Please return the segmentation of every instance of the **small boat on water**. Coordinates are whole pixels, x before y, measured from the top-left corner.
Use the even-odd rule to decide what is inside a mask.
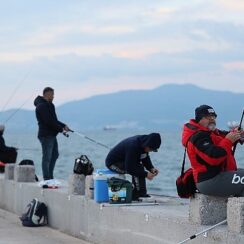
[[[103,130],[108,131],[114,130],[118,129],[114,126],[110,125],[107,125],[103,127]]]

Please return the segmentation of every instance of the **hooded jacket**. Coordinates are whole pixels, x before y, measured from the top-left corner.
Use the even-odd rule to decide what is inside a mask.
[[[13,147],[10,147],[6,146],[5,141],[3,137],[3,131],[0,131],[0,153],[9,152],[14,151],[12,150],[17,150]]]
[[[223,171],[233,171],[237,169],[236,162],[232,153],[232,149],[233,143],[229,139],[225,137],[228,132],[215,129],[214,131],[210,131],[209,129],[202,126],[194,120],[190,120],[190,122],[184,125],[182,136],[182,142],[183,146],[187,147],[187,151],[193,171],[193,173],[195,184],[212,178],[218,174]]]
[[[114,164],[119,163],[123,163],[124,169],[126,172],[134,176],[141,177],[146,177],[148,173],[144,170],[144,166],[149,172],[154,167],[149,156],[149,154],[144,151],[144,147],[148,147],[154,150],[158,149],[161,145],[161,141],[160,134],[156,133],[153,133],[148,135],[139,135],[131,137],[125,139],[119,143],[113,148],[111,150],[107,156],[106,161],[106,166],[108,167]]]
[[[60,132],[62,132],[64,127],[65,127],[65,124],[59,121],[58,121],[56,113],[54,104],[51,102],[46,101],[43,97],[39,96],[34,100],[34,104],[36,107],[36,116],[38,123],[39,128],[38,133],[38,137],[55,136]]]

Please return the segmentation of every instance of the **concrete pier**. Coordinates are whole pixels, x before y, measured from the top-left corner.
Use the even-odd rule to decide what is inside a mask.
[[[23,227],[20,223],[19,217],[12,213],[0,209],[0,244],[44,244],[42,243],[49,244],[89,244],[89,242],[83,241],[79,239],[60,232],[51,228],[47,227],[35,228],[36,227],[29,228],[31,227]]]
[[[35,170],[34,166],[28,165],[15,165],[14,170],[14,180],[18,182],[35,182]]]
[[[69,194],[71,194],[84,195],[85,193],[85,175],[73,174],[72,173],[69,177]]]
[[[196,193],[194,197],[190,199],[189,212],[189,220],[194,223],[204,225],[213,225],[218,223],[226,219],[227,217],[227,204],[228,198],[209,196],[197,193]]]
[[[27,204],[35,197],[47,204],[49,216],[49,226],[68,234],[93,243],[102,244],[119,244],[130,243],[153,244],[175,244],[208,227],[190,222],[188,218],[189,208],[189,201],[176,198],[165,197],[156,198],[159,205],[142,206],[103,206],[84,196],[76,195],[69,195],[67,182],[62,182],[63,186],[58,189],[43,189],[39,187],[37,183],[22,183],[11,180],[5,180],[0,176],[0,208],[10,211],[19,215],[23,212]],[[206,237],[202,235],[191,241],[192,244],[197,243],[215,244],[218,243],[244,243],[244,235],[229,231],[227,225],[223,225],[209,232]]]
[[[5,180],[14,180],[14,174],[15,164],[6,164],[5,168],[5,172],[4,176]]]
[[[244,197],[232,197],[234,198],[229,198],[228,202],[227,213],[227,217],[229,230],[237,233],[244,234]]]

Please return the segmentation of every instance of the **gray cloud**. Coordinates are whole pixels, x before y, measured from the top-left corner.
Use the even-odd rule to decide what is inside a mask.
[[[190,82],[208,80],[204,83],[211,87],[214,79],[219,82],[223,79],[228,87],[227,78],[234,82],[239,82],[244,70],[237,62],[244,63],[244,39],[244,21],[240,16],[237,22],[232,11],[218,9],[218,1],[169,1],[155,1],[141,0],[139,5],[137,0],[114,1],[108,0],[71,1],[63,0],[49,1],[11,0],[1,2],[0,17],[1,24],[0,31],[0,82],[10,83],[19,80],[30,68],[35,67],[30,77],[34,81],[56,81],[64,84],[68,82],[78,83],[99,80],[110,80],[114,83],[121,82],[120,77],[128,77],[136,83],[140,78],[147,77],[148,82],[155,79],[171,82],[175,80],[182,81],[186,79]],[[227,12],[223,16],[223,11]]]

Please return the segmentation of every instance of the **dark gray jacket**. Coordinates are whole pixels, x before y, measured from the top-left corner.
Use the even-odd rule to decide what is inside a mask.
[[[65,127],[65,124],[59,121],[58,121],[56,113],[54,104],[51,102],[46,101],[43,97],[39,96],[34,100],[34,104],[36,107],[36,116],[38,123],[39,129],[38,133],[38,137],[56,136],[59,132],[62,132],[64,127]]]
[[[159,133],[153,133],[148,135],[139,135],[128,138],[123,140],[119,143],[113,148],[111,150],[108,154],[106,160],[106,166],[108,167],[114,164],[119,163],[123,163],[124,169],[129,174],[139,177],[146,177],[148,173],[144,170],[144,166],[149,172],[154,167],[151,161],[148,153],[145,153],[144,148],[148,147],[155,150],[159,148],[161,144],[161,138]]]

